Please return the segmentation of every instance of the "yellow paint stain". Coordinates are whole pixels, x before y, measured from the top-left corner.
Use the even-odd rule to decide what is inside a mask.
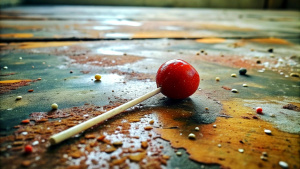
[[[37,48],[54,47],[68,46],[73,45],[81,42],[26,42],[24,43],[13,44],[11,45],[16,45],[20,47],[18,48],[24,49]]]
[[[172,146],[176,148],[185,148],[191,159],[199,162],[211,164],[219,164],[226,167],[235,168],[281,168],[278,164],[279,161],[284,161],[294,168],[299,168],[300,161],[299,148],[300,135],[286,133],[278,130],[271,124],[260,119],[253,119],[251,114],[246,113],[251,112],[255,114],[253,109],[243,106],[242,102],[238,100],[234,100],[232,101],[226,101],[222,102],[224,112],[233,118],[218,117],[215,123],[211,124],[189,124],[183,120],[176,120],[179,118],[173,118],[175,112],[169,113],[160,110],[156,110],[162,124],[170,126],[178,126],[179,129],[157,128],[153,129],[165,140],[169,140]],[[268,152],[268,160],[264,161],[260,159],[262,152]],[[192,140],[188,138],[189,133],[193,133],[196,135],[196,139]],[[272,131],[272,135],[268,135],[264,133],[264,129],[268,129]],[[195,127],[199,127],[201,131],[195,131]],[[239,149],[244,149],[243,153],[238,152]],[[241,116],[246,116],[251,119],[245,119]],[[217,124],[215,129],[212,124]],[[180,113],[176,115],[175,116],[179,116]]]
[[[30,82],[33,80],[3,80],[5,81],[0,81],[0,84],[8,84],[15,83],[26,82]]]
[[[222,43],[226,40],[222,38],[204,38],[202,39],[196,39],[196,42],[201,43]]]
[[[262,38],[260,39],[250,39],[249,41],[260,43],[275,44],[290,45],[292,44],[288,41],[283,39],[277,38]]]
[[[0,38],[30,38],[34,36],[33,34],[27,33],[13,33],[11,34],[0,34]]]

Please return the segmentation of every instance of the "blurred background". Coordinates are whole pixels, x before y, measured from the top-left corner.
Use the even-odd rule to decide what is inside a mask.
[[[1,7],[13,6],[18,5],[95,5],[118,6],[138,6],[161,7],[181,7],[202,8],[216,8],[247,9],[279,9],[283,10],[287,9],[292,10],[300,10],[300,0],[1,0],[0,3]]]

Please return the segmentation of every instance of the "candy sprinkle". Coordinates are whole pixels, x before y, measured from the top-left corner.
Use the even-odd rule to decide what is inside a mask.
[[[58,105],[55,103],[54,102],[51,106],[52,109],[54,110],[58,109]]]
[[[244,149],[238,149],[239,152],[242,153],[244,152]]]
[[[99,80],[100,82],[101,76],[100,74],[96,74],[95,77],[95,78],[98,82]]]
[[[283,161],[279,161],[279,165],[283,168],[288,168],[288,163],[287,163]]]
[[[264,132],[269,135],[272,133],[271,130],[265,129],[264,128]]]
[[[18,96],[17,95],[16,100],[21,100],[22,98],[22,96]]]
[[[238,93],[238,90],[236,89],[232,89],[231,92],[236,93]]]
[[[188,135],[189,140],[190,139],[195,139],[196,138],[195,134],[191,133]]]
[[[263,109],[261,107],[257,107],[256,109],[256,113],[259,114],[263,114]]]

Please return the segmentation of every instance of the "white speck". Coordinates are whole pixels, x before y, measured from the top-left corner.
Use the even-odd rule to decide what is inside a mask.
[[[42,157],[38,156],[34,159],[37,161],[41,159],[40,158]]]
[[[218,144],[219,149],[221,146],[221,144]]]
[[[3,69],[8,69],[8,67],[6,66],[4,66]]]
[[[196,138],[195,134],[191,133],[188,135],[189,140],[190,139],[195,139]]]
[[[35,141],[31,144],[34,146],[39,144],[39,141]]]
[[[22,98],[22,96],[18,96],[17,95],[16,100],[21,100]]]
[[[82,116],[87,117],[90,115],[86,114]]]
[[[182,133],[179,134],[182,135]]]
[[[243,84],[243,87],[248,87],[248,85],[247,84]]]
[[[19,57],[19,60],[22,60],[22,57]]]
[[[68,158],[68,156],[69,155],[65,154],[64,153],[63,158]]]
[[[212,126],[215,128],[218,126],[215,124]]]
[[[267,157],[262,155],[261,157],[260,155],[261,160],[267,161],[268,160]]]
[[[238,93],[238,90],[236,89],[232,89],[231,92],[236,93]]]
[[[231,77],[236,77],[236,74],[231,74]]]
[[[20,134],[25,135],[29,134],[27,133],[29,132],[23,132]]]
[[[261,69],[263,70],[259,70],[256,72],[262,73],[266,70]]]
[[[199,127],[195,127],[195,130],[198,131],[199,131]]]
[[[179,152],[176,152],[177,157],[178,156],[181,156],[182,154],[182,153],[178,151]]]
[[[41,142],[45,142],[44,138],[42,141],[41,139]]]
[[[285,72],[280,72],[280,75],[283,75],[284,73]]]
[[[273,112],[272,114],[271,112],[270,117],[275,117],[276,116]]]
[[[239,152],[242,153],[244,152],[244,149],[238,149]]]
[[[287,78],[290,76],[286,75],[284,76]]]
[[[11,149],[12,147],[13,146],[9,145],[8,144],[7,149]]]
[[[271,134],[271,130],[265,129],[264,128],[264,132],[267,134]]]
[[[283,161],[279,161],[279,165],[283,168],[288,168],[288,163],[287,163]]]
[[[8,111],[13,110],[13,108],[9,108],[6,110],[10,110]]]

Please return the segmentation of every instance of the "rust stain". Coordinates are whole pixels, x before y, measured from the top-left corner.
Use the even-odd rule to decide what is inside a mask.
[[[222,43],[226,41],[224,38],[204,38],[202,39],[196,39],[196,42],[201,43]]]
[[[27,33],[12,33],[10,34],[0,34],[0,38],[30,38],[34,36],[33,34]]]
[[[15,90],[19,88],[20,87],[29,85],[30,83],[35,81],[37,80],[3,80],[5,81],[0,81],[0,94],[2,94],[8,92],[12,90]]]
[[[299,150],[299,146],[300,136],[295,134],[291,134],[280,131],[275,128],[269,123],[259,119],[253,119],[254,111],[253,109],[243,106],[242,102],[238,100],[231,101],[222,101],[224,112],[234,118],[224,118],[218,117],[214,124],[188,124],[183,120],[177,120],[180,118],[175,116],[180,116],[180,112],[175,114],[164,110],[154,110],[158,111],[159,119],[163,124],[167,124],[171,126],[178,126],[179,130],[159,128],[153,129],[157,132],[165,139],[170,141],[173,147],[178,148],[185,148],[190,155],[191,159],[199,162],[208,163],[218,163],[225,167],[236,168],[281,168],[278,164],[279,161],[285,161],[293,168],[299,168],[300,161]],[[268,160],[264,161],[260,159],[262,152],[268,152]],[[196,135],[196,139],[192,140],[188,139],[189,133],[193,133]],[[264,133],[264,129],[268,129],[272,131],[272,135],[268,135]],[[237,149],[243,149],[245,153],[240,153]],[[201,131],[195,131],[195,127],[199,127]],[[212,127],[215,124],[217,128]],[[218,146],[219,143],[221,147]]]
[[[249,41],[260,43],[273,44],[278,44],[287,45],[291,45],[292,43],[286,40],[278,38],[262,38],[260,39],[250,39]]]

